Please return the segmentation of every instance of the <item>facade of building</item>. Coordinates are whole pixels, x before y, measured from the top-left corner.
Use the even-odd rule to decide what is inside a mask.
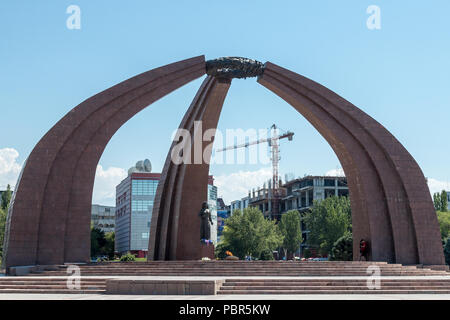
[[[349,192],[347,184],[347,180],[345,177],[329,176],[305,176],[307,177],[290,180],[283,185],[286,191],[286,195],[282,200],[282,213],[295,209],[299,211],[302,214],[310,209],[315,201],[321,201],[332,196],[348,196]],[[307,242],[307,236],[308,232],[302,220],[302,236],[303,240],[299,254],[302,255],[302,250],[308,247]]]
[[[101,230],[106,233],[107,232],[115,232],[115,207],[93,204],[91,211],[91,222],[92,226]]]
[[[116,219],[115,250],[120,254],[129,251],[139,257],[146,257],[148,249],[149,233],[155,194],[160,177],[160,173],[140,172],[130,172],[128,176],[116,187]]]
[[[214,244],[217,244],[217,239],[218,225],[217,218],[218,220],[217,201],[217,186],[212,185],[212,177],[210,177],[210,184],[208,184],[208,204],[211,214],[211,216],[213,223],[210,230],[211,230],[210,237],[211,235],[211,240],[213,240]]]
[[[349,194],[346,177],[330,176],[307,176],[302,178],[293,179],[281,184],[281,198],[279,201],[279,208],[281,215],[290,210],[298,210],[301,214],[309,210],[312,206],[315,200],[321,201],[331,196],[348,196]],[[273,197],[269,181],[267,188],[265,184],[262,188],[255,189],[250,192],[248,197],[237,200],[231,202],[231,215],[235,210],[245,208],[249,206],[258,208],[263,213],[266,218],[276,218],[272,215]],[[303,238],[302,249],[307,245],[307,231],[302,221],[302,230]]]
[[[307,177],[296,179],[286,182],[283,186],[286,191],[286,195],[282,199],[282,212],[285,212],[294,209],[304,212],[312,206],[314,200],[323,200],[331,196],[348,196],[349,192],[348,189],[346,177],[318,176],[307,176]]]
[[[279,190],[281,197],[276,200],[274,197],[270,182],[269,182],[267,188],[265,184],[262,188],[260,188],[252,191],[248,201],[250,207],[254,207],[259,209],[263,213],[264,217],[272,219],[280,220],[280,214],[275,214],[276,210],[272,210],[277,206],[279,207],[279,213],[282,213],[283,209],[283,204],[282,199],[286,194],[286,190],[282,186]]]
[[[218,209],[217,212],[217,242],[220,242],[225,224],[225,219],[229,218],[230,216],[230,210],[224,209]]]
[[[223,231],[225,224],[225,219],[230,218],[231,206],[229,206],[225,205],[224,201],[222,198],[218,198],[217,201],[217,243],[221,241],[221,236],[222,238]]]
[[[249,196],[248,196],[238,200],[232,201],[230,207],[230,214],[232,215],[235,210],[242,210],[248,207],[249,205]]]
[[[115,251],[121,254],[130,252],[138,257],[146,257],[148,252],[148,245],[153,206],[157,188],[161,174],[159,173],[151,173],[151,164],[139,161],[135,166],[128,171],[128,175],[116,188],[116,212],[115,219],[116,223],[115,246]],[[214,224],[211,229],[211,239],[217,243],[217,187],[213,185],[213,177],[210,175],[208,185],[208,202],[211,212],[212,219]]]

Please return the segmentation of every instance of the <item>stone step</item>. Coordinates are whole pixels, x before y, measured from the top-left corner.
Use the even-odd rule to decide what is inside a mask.
[[[359,274],[361,275],[353,274],[340,274],[336,275],[322,274],[286,274],[264,273],[263,274],[257,273],[250,273],[246,274],[235,272],[237,273],[172,273],[166,272],[168,273],[113,273],[105,274],[104,276],[158,276],[209,276],[213,277],[222,276],[231,276],[235,277],[240,276],[253,276],[268,277],[272,276],[291,277],[302,277],[319,276],[323,277],[332,276],[368,276],[365,274]],[[382,276],[394,276],[398,277],[402,276],[430,276],[428,275],[415,275],[405,274],[401,275],[397,274],[385,274]],[[101,276],[101,274],[94,274],[91,276]]]
[[[181,271],[186,270],[205,271],[209,270],[224,271],[244,271],[248,272],[255,271],[283,271],[287,272],[292,271],[300,271],[309,272],[313,271],[330,272],[366,272],[368,269],[341,269],[333,268],[329,269],[313,268],[303,269],[305,268],[191,268],[188,267],[184,268],[104,268],[80,269],[80,272],[89,272],[96,271],[94,272],[123,271],[163,271],[172,270]],[[432,271],[413,269],[380,269],[381,272],[423,272],[439,274],[447,274],[440,272],[436,271]],[[63,270],[57,270],[55,271],[46,271],[36,272],[36,274],[41,273],[63,273],[67,274],[67,272]]]
[[[40,294],[104,294],[106,290],[86,289],[79,290],[75,289],[71,290],[72,289],[0,289],[0,294],[3,293],[27,293],[33,294],[31,293]]]
[[[285,294],[289,295],[296,294],[450,294],[450,290],[440,290],[436,289],[428,290],[399,290],[395,289],[391,290],[331,290],[312,290],[306,289],[304,290],[219,290],[216,294],[248,294],[252,295],[269,294]]]
[[[273,286],[337,286],[366,286],[366,281],[362,282],[354,281],[343,281],[339,282],[327,281],[317,281],[305,282],[294,281],[290,282],[227,282],[223,283],[222,287],[236,287],[243,286],[247,287],[254,286],[252,287]],[[391,281],[387,282],[381,281],[380,284],[382,286],[446,286],[450,287],[450,282],[441,283],[437,282],[417,281],[399,282],[395,282]]]
[[[177,264],[187,264],[191,265],[196,264],[261,264],[267,265],[272,264],[289,265],[287,264],[306,265],[371,265],[375,264],[380,265],[388,265],[387,262],[371,261],[303,261],[263,261],[229,260],[212,260],[208,261],[192,260],[181,260],[177,261],[134,261],[129,262],[121,261],[109,261],[90,263],[80,266],[99,265],[139,265],[162,264],[172,265]],[[396,264],[389,264],[393,266],[397,265],[402,266],[402,264]],[[68,266],[66,265],[60,265],[63,266]]]
[[[213,266],[138,266],[140,267],[126,266],[117,267],[99,266],[95,267],[95,266],[80,268],[80,270],[116,270],[133,269],[137,270],[158,269],[198,269],[202,270],[209,269],[219,270],[224,269],[257,270],[324,270],[328,271],[337,270],[367,270],[367,267],[334,267],[292,266],[227,266],[225,265],[217,266],[211,265]],[[389,270],[397,271],[400,270],[410,270],[432,271],[436,272],[445,273],[445,271],[431,270],[423,269],[419,269],[415,267],[381,267],[378,269],[382,271]],[[54,270],[42,271],[40,272],[63,271],[67,271],[63,269]]]
[[[222,265],[218,265],[213,264],[209,265],[156,265],[134,266],[131,265],[127,266],[107,266],[103,265],[95,266],[89,266],[81,267],[80,270],[87,269],[126,269],[130,268],[137,269],[146,269],[159,268],[163,269],[174,268],[186,268],[207,269],[211,268],[216,269],[228,268],[253,269],[318,269],[329,270],[334,269],[365,270],[370,266],[317,266],[309,265],[311,266],[293,265],[253,265],[255,266],[245,264],[241,265],[227,265],[229,264]],[[408,266],[404,267],[400,266],[377,266],[382,270],[402,270],[400,269],[409,270],[427,270],[413,266]],[[55,270],[43,270],[46,271],[50,271],[65,270],[62,268]],[[439,271],[438,269],[433,271]]]
[[[269,272],[301,273],[319,272],[327,274],[336,273],[334,274],[343,273],[362,273],[366,274],[367,270],[346,270],[344,269],[340,270],[336,269],[330,270],[313,269],[309,270],[301,269],[285,269],[287,270],[279,269],[243,269],[237,268],[217,269],[213,268],[207,269],[185,268],[166,268],[162,269],[158,268],[138,269],[129,268],[125,269],[80,269],[81,274],[90,273],[126,272],[196,272]],[[414,270],[380,270],[381,274],[388,273],[408,273],[413,274],[417,273],[441,275],[450,275],[449,273],[443,273],[434,271]],[[35,273],[33,274],[43,274],[47,275],[56,274],[62,274],[67,275],[67,273],[63,271],[47,271]]]
[[[140,270],[129,269],[125,270],[81,270],[81,275],[85,275],[90,274],[94,275],[109,274],[125,274],[130,273],[139,274],[150,273],[155,274],[162,273],[178,273],[182,274],[189,273],[196,273],[200,275],[203,273],[224,274],[228,273],[247,274],[291,274],[295,275],[298,274],[311,275],[315,274],[332,275],[342,275],[346,274],[351,275],[367,275],[366,270],[362,271],[348,270],[336,270],[332,271],[314,270],[250,270],[228,269],[219,270],[209,269],[204,270],[194,269],[152,269]],[[444,274],[440,273],[415,270],[412,271],[400,270],[398,271],[381,271],[381,275],[386,275],[390,274],[395,275],[437,275],[450,276],[450,274]],[[49,276],[54,275],[63,276],[67,276],[67,273],[59,271],[47,271],[49,272],[34,273],[32,274],[37,276],[42,275]]]
[[[368,278],[367,277],[361,278],[347,278],[339,279],[341,278],[318,277],[313,278],[251,278],[239,278],[227,279],[225,283],[233,282],[234,283],[287,283],[298,282],[302,283],[317,282],[330,282],[334,283],[347,282],[363,282],[365,283]],[[437,278],[420,277],[408,278],[387,278],[382,276],[380,278],[380,282],[394,282],[399,283],[414,282],[418,282],[425,281],[423,282],[442,283],[450,283],[450,277],[442,278],[443,277]]]
[[[218,294],[335,294],[339,293],[346,294],[413,294],[445,294],[450,293],[450,279],[426,279],[422,278],[404,279],[380,279],[380,284],[381,288],[376,290],[370,290],[367,286],[367,279],[286,279],[251,279],[241,278],[239,279],[226,279],[219,289]]]
[[[252,290],[256,291],[263,290],[368,290],[367,286],[354,285],[332,286],[310,285],[312,286],[271,286],[223,286],[219,289],[226,291],[232,290]],[[428,285],[416,286],[417,285],[411,286],[390,285],[392,286],[381,285],[381,290],[446,290],[450,290],[450,286],[432,286]]]
[[[417,268],[417,266],[403,266],[399,264],[388,264],[384,262],[333,262],[328,261],[320,262],[293,262],[271,261],[200,261],[161,261],[139,262],[104,262],[79,266],[81,275],[86,276],[367,276],[367,267],[374,264],[378,265],[382,276],[450,276],[449,272]],[[37,272],[31,275],[44,276],[67,276],[65,267],[60,266],[59,270]]]
[[[299,269],[286,270],[280,269],[235,269],[237,268],[229,269],[197,269],[193,268],[177,269],[173,268],[161,269],[150,269],[121,269],[97,270],[93,269],[89,270],[80,270],[80,274],[95,273],[124,272],[151,272],[155,273],[160,272],[226,272],[243,272],[247,273],[260,272],[283,273],[310,273],[337,274],[346,273],[350,274],[352,273],[367,274],[367,270],[327,270],[313,269],[309,270]],[[419,273],[441,275],[446,275],[441,273],[431,272],[416,270],[380,270],[381,274],[390,273],[407,273],[414,274]],[[67,272],[55,271],[47,272],[34,273],[37,274],[42,274],[46,275],[57,274],[63,274],[67,275]]]
[[[101,267],[81,268],[80,270],[81,272],[86,271],[111,271],[134,270],[138,271],[147,270],[199,270],[203,271],[208,270],[236,270],[253,271],[257,270],[260,271],[269,270],[292,271],[321,271],[325,272],[340,271],[338,272],[347,271],[351,272],[356,271],[362,271],[366,272],[367,268],[310,268],[291,267],[289,268],[285,267],[283,268],[267,267],[250,268],[232,267],[222,267],[200,268],[194,267],[188,266],[190,267],[157,267],[135,268],[131,267],[125,268],[115,268]],[[425,269],[407,268],[380,268],[380,272],[398,272],[402,271],[417,272],[427,272],[439,274],[450,274],[444,271],[429,270]],[[37,273],[50,273],[65,272],[65,270],[61,270],[44,271],[34,272]]]
[[[0,284],[0,289],[66,289],[70,290],[69,289],[66,285],[32,285],[12,284],[4,285]],[[103,290],[106,288],[106,284],[102,285],[80,285],[80,289],[83,290],[88,290],[86,289],[93,290]]]
[[[0,279],[0,284],[7,284],[11,283],[18,284],[66,284],[68,280],[64,279],[40,279],[34,280],[35,278],[33,277],[26,280],[4,279]],[[105,280],[88,281],[84,280],[79,280],[82,285],[86,284],[87,285],[91,285],[104,284]]]

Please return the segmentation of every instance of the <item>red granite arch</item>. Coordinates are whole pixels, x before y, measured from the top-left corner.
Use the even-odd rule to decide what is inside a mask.
[[[200,230],[200,222],[198,218],[198,209],[207,197],[207,189],[209,170],[209,160],[206,164],[201,158],[201,163],[195,164],[194,158],[190,152],[191,164],[175,164],[172,160],[172,149],[178,143],[174,142],[167,156],[161,179],[156,192],[152,217],[149,244],[149,259],[162,260],[174,260],[178,259],[187,260],[198,259],[203,257],[197,230]],[[203,83],[180,124],[179,128],[188,130],[193,138],[189,143],[188,150],[194,150],[194,139],[202,140],[201,150],[204,150],[208,142],[203,141],[202,137],[194,137],[209,129],[216,129],[223,103],[232,80],[220,79],[208,76]],[[202,121],[202,130],[195,130],[195,121]],[[211,150],[206,150],[205,158],[210,159]]]
[[[135,114],[155,101],[183,85],[205,74],[205,60],[202,55],[149,71],[125,81],[90,98],[73,109],[40,140],[28,158],[20,176],[8,215],[5,238],[3,263],[7,267],[18,265],[51,264],[89,261],[89,242],[90,208],[96,167],[106,145],[116,131]],[[444,261],[438,223],[425,179],[417,163],[401,144],[381,125],[362,111],[328,89],[306,78],[268,62],[258,82],[284,99],[298,111],[323,135],[337,155],[347,175],[351,199],[355,251],[360,238],[370,239],[373,260],[412,264],[443,265]],[[197,235],[198,225],[197,212],[202,201],[206,198],[209,163],[175,165],[170,159],[175,142],[169,151],[155,198],[149,243],[149,258],[157,260],[184,259],[198,259],[201,250]],[[203,121],[203,129],[215,129],[231,81],[207,76],[179,126],[194,134],[195,121]],[[205,155],[210,158],[210,149]],[[202,149],[208,143],[202,142]]]
[[[52,128],[39,142],[29,156],[20,176],[8,215],[5,239],[5,258],[2,263],[7,267],[18,265],[53,264],[72,262],[89,261],[90,217],[92,191],[97,163],[107,143],[116,131],[135,114],[155,101],[187,83],[205,74],[205,60],[203,55],[164,66],[138,75],[108,89],[88,99],[73,109]]]
[[[415,160],[394,136],[379,123],[352,104],[330,90],[311,80],[271,63],[267,61],[263,75],[257,81],[284,99],[306,118],[326,139],[340,160],[348,179],[352,209],[354,240],[354,252],[358,252],[359,239],[364,238],[371,240],[373,260],[410,264],[443,265],[444,261],[438,223],[425,177]]]

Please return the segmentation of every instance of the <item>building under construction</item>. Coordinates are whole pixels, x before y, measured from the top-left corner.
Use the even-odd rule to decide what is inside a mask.
[[[286,196],[286,188],[284,188],[280,182],[275,194],[271,179],[261,188],[254,189],[249,193],[249,197],[248,202],[249,206],[258,208],[263,214],[267,218],[275,220],[279,220],[283,207],[282,199]]]
[[[297,210],[302,213],[310,209],[315,200],[323,200],[331,196],[347,196],[349,194],[346,177],[338,176],[304,176],[306,177],[288,180],[283,183],[280,181],[279,193],[280,198],[275,200],[271,180],[270,180],[261,187],[249,191],[248,196],[239,200],[231,201],[232,211],[238,209],[243,209],[247,207],[256,207],[268,218],[279,220],[282,214],[293,209]],[[276,200],[278,203],[278,208],[275,208],[274,203]]]
[[[217,152],[242,148],[246,148],[252,145],[267,143],[270,149],[272,164],[272,179],[268,183],[267,189],[265,183],[263,189],[257,189],[256,194],[254,189],[251,195],[249,191],[248,201],[252,200],[253,201],[251,205],[259,208],[263,212],[265,217],[278,220],[280,219],[281,209],[281,198],[284,196],[285,192],[281,186],[281,180],[279,176],[280,144],[280,140],[288,138],[288,141],[292,141],[294,133],[289,131],[280,134],[279,129],[274,123],[270,129],[270,137],[237,145],[231,146],[217,150]],[[245,208],[245,204],[238,201],[231,202],[231,213],[235,209],[241,209]],[[245,202],[244,197],[241,201]]]

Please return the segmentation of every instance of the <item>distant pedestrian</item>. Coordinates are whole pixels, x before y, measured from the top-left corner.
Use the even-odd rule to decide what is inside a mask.
[[[368,261],[369,251],[369,245],[367,241],[363,239],[361,239],[360,242],[360,256],[359,260],[361,261],[361,258],[364,257],[365,261]]]

